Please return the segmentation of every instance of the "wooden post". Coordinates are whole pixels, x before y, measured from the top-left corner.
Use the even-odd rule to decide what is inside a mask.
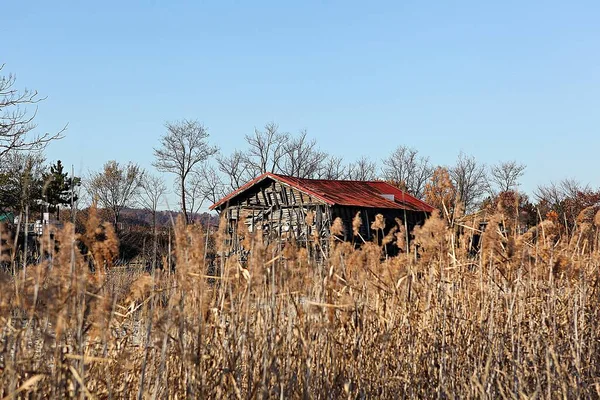
[[[367,236],[367,240],[371,240],[370,223],[369,224],[368,211],[365,209],[363,210],[365,215],[366,221]]]
[[[26,204],[25,211],[25,219],[24,240],[24,257],[23,262],[24,260],[23,267],[26,275],[27,265],[28,241],[28,237],[29,217],[29,204]]]
[[[171,226],[169,226],[168,239],[168,267],[167,271],[170,271],[171,269]]]

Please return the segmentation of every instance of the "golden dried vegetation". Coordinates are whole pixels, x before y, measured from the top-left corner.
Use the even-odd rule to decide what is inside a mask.
[[[179,223],[175,226],[174,269],[149,273],[128,271],[111,266],[117,247],[113,229],[91,215],[84,235],[76,235],[71,225],[43,237],[44,260],[12,274],[0,274],[0,397],[55,398],[75,397],[104,398],[351,398],[452,397],[469,398],[600,397],[600,339],[599,318],[600,214],[582,213],[575,229],[565,234],[552,219],[519,235],[508,210],[500,208],[479,240],[481,251],[474,255],[472,245],[479,226],[451,225],[436,213],[408,240],[401,220],[396,231],[379,236],[379,244],[368,242],[359,247],[332,238],[328,248],[299,248],[293,243],[267,244],[257,235],[238,228],[249,257],[209,258],[210,248],[225,249],[227,236],[223,229],[211,238],[217,245],[209,245],[207,231],[198,226]],[[402,249],[396,257],[389,257],[385,247],[398,246]],[[362,222],[358,215],[351,224],[355,237]],[[378,218],[370,228],[383,231],[384,221]],[[333,225],[336,231],[343,229],[339,221]]]

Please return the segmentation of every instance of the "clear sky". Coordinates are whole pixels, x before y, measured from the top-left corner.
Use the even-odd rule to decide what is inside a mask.
[[[243,136],[273,120],[285,131],[307,130],[323,149],[352,161],[363,154],[379,160],[399,144],[415,147],[436,164],[452,164],[461,149],[486,164],[514,158],[528,165],[522,188],[529,192],[538,184],[571,176],[600,187],[597,161],[600,155],[600,2],[449,1],[445,2],[407,1],[377,2],[327,1],[270,2],[192,1],[5,1],[0,1],[0,62],[6,64],[4,71],[17,74],[17,86],[35,89],[48,98],[40,106],[37,120],[40,130],[55,131],[68,123],[67,138],[48,147],[48,160],[61,159],[80,173],[99,168],[106,160],[133,161],[149,168],[165,121],[185,118],[198,119],[208,127],[212,142],[226,153],[243,146]]]

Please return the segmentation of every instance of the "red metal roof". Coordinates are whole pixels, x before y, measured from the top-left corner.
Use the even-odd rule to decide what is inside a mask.
[[[272,179],[292,187],[316,198],[330,205],[352,206],[369,208],[400,209],[428,212],[432,212],[434,208],[428,204],[402,191],[396,187],[385,182],[379,181],[322,180],[298,178],[270,173],[266,173],[256,178],[211,206],[210,209],[214,209],[228,202],[238,195],[265,179]],[[382,197],[382,195],[393,195],[393,200]]]

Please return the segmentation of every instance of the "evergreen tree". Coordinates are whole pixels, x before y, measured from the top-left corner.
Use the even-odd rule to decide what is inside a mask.
[[[5,155],[5,162],[0,165],[0,208],[3,212],[12,211],[16,213],[25,212],[27,208],[32,212],[39,212],[42,187],[42,171],[44,160],[43,155],[36,153],[24,153],[14,152]]]
[[[64,171],[62,162],[58,160],[55,165],[50,165],[50,172],[43,175],[43,180],[45,184],[44,195],[44,199],[48,204],[49,212],[56,212],[56,218],[59,219],[60,215],[60,206],[67,206],[71,204],[71,200],[76,201],[78,198],[76,194],[72,193],[74,191],[75,187],[81,185],[81,179],[77,177],[69,177],[68,173]]]

